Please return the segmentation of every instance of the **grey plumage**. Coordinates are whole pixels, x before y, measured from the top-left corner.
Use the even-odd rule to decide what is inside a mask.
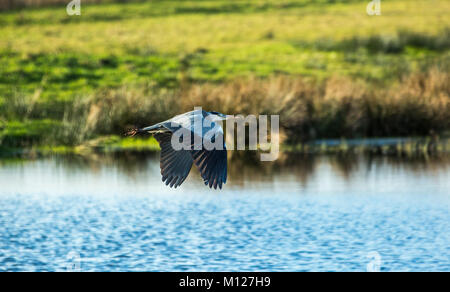
[[[223,150],[218,149],[208,150],[203,148],[195,151],[193,147],[188,150],[178,150],[173,149],[171,141],[174,132],[181,127],[191,131],[192,137],[191,146],[194,145],[195,136],[199,134],[198,129],[194,129],[194,119],[201,119],[203,125],[203,120],[207,117],[213,120],[212,124],[208,127],[202,126],[202,139],[207,131],[214,131],[215,139],[223,137],[223,131],[216,121],[225,119],[225,115],[215,112],[207,112],[200,110],[196,110],[175,117],[171,119],[146,128],[135,130],[128,133],[134,135],[138,133],[151,133],[159,143],[161,149],[160,158],[160,164],[162,180],[168,186],[177,188],[185,181],[194,163],[197,167],[205,184],[211,188],[217,189],[218,186],[220,190],[227,180],[227,154],[225,142],[223,142]]]

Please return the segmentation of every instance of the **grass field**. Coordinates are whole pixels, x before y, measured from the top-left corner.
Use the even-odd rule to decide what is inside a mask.
[[[382,1],[382,16],[366,16],[366,1],[268,1],[264,0],[246,1],[200,1],[162,1],[96,4],[82,4],[82,16],[67,16],[64,5],[0,12],[0,144],[9,147],[28,147],[34,145],[77,145],[103,135],[120,134],[127,126],[151,124],[199,104],[228,113],[257,113],[274,111],[280,115],[283,129],[288,132],[293,142],[314,138],[407,135],[426,135],[432,130],[441,133],[450,130],[450,30],[450,1]],[[277,94],[271,93],[270,88],[277,88]]]

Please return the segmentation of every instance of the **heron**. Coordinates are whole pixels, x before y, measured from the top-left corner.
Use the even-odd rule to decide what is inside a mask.
[[[145,133],[152,134],[159,144],[161,149],[160,156],[160,165],[162,180],[168,186],[176,188],[184,182],[190,172],[193,164],[197,167],[205,184],[210,188],[221,189],[227,180],[227,153],[221,121],[226,120],[227,116],[221,113],[213,111],[209,112],[199,109],[182,114],[148,127],[134,129],[126,133],[127,137]],[[212,142],[220,142],[222,147],[207,150],[202,143],[200,148],[196,147],[189,147],[189,149],[175,149],[172,144],[175,132],[181,129],[191,134],[190,146],[194,146],[194,141],[199,138],[203,141],[208,138]],[[200,121],[200,127],[196,126],[196,121]],[[208,119],[208,123],[204,122]]]

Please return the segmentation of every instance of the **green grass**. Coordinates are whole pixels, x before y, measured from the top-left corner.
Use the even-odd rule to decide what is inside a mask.
[[[82,16],[67,16],[64,5],[0,12],[0,140],[4,144],[23,147],[36,144],[79,144],[100,135],[113,134],[137,121],[122,113],[124,118],[110,127],[99,130],[91,135],[71,135],[71,132],[80,132],[82,127],[66,116],[87,115],[78,104],[88,100],[98,100],[108,92],[132,88],[151,99],[161,95],[160,90],[177,91],[193,84],[222,84],[236,79],[256,77],[269,78],[275,75],[301,76],[306,79],[320,82],[336,76],[342,76],[384,87],[394,84],[410,73],[425,72],[431,67],[438,67],[441,71],[450,72],[450,18],[444,15],[450,8],[450,1],[408,1],[404,0],[382,1],[382,16],[366,16],[366,1],[296,0],[271,1],[267,0],[245,1],[213,0],[194,1],[159,1],[128,3],[82,4]],[[147,114],[148,123],[170,114],[167,110],[156,112],[146,109],[135,113],[143,124]]]
[[[379,17],[368,17],[365,12],[365,4],[357,1],[263,1],[225,1],[154,1],[147,3],[84,5],[81,17],[67,16],[63,7],[57,7],[2,13],[1,68],[6,68],[0,75],[9,77],[1,83],[33,86],[45,79],[49,91],[67,91],[69,95],[77,86],[89,89],[114,85],[132,81],[155,81],[164,86],[173,85],[181,78],[180,71],[186,70],[189,77],[195,81],[215,80],[219,81],[245,75],[266,76],[278,72],[324,77],[334,74],[346,74],[370,78],[383,79],[397,77],[395,68],[390,67],[394,59],[405,58],[403,66],[425,62],[429,55],[438,58],[448,58],[448,39],[444,35],[442,44],[435,40],[450,26],[450,21],[442,16],[442,12],[450,9],[448,2],[426,3],[422,1],[386,1],[383,5],[383,15]],[[373,47],[378,54],[377,39],[395,37],[401,31],[409,32],[423,39],[424,43],[405,42],[402,46],[401,56],[382,54],[373,60]],[[360,46],[367,50],[355,52]],[[319,44],[325,42],[330,44],[324,47]],[[369,39],[369,45],[360,44]],[[299,44],[314,44],[310,47]],[[436,46],[440,49],[436,55]]]
[[[159,145],[155,138],[151,137],[135,138],[124,138],[117,136],[106,136],[93,140],[87,142],[78,149],[83,149],[83,147],[90,148],[97,148],[104,152],[110,152],[120,150],[150,151],[159,151],[160,149]]]

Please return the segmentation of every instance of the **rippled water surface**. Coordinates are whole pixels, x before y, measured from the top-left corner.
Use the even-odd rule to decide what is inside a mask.
[[[325,156],[321,157],[283,156],[279,162],[262,164],[237,160],[230,162],[229,182],[222,191],[211,191],[202,184],[199,176],[193,172],[181,188],[172,191],[160,182],[158,156],[121,155],[116,157],[64,158],[60,157],[27,161],[0,161],[0,271],[63,271],[68,270],[97,271],[305,271],[366,271],[367,267],[379,267],[385,271],[450,271],[450,162],[443,158],[412,160],[385,158]]]

